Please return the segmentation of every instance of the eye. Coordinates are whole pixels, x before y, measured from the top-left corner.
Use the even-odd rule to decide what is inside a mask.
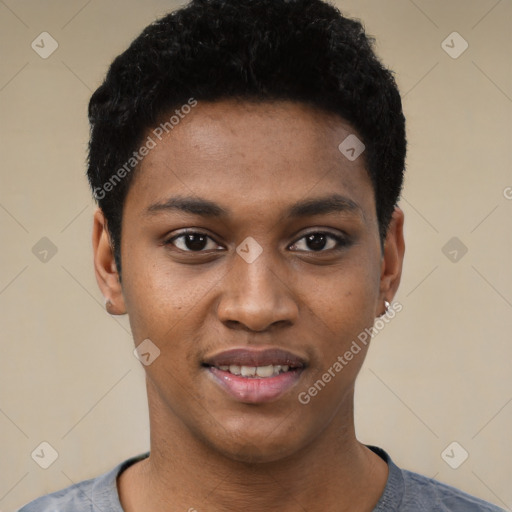
[[[336,250],[348,245],[348,241],[341,236],[326,232],[312,232],[307,234],[291,245],[290,248],[296,250],[310,252],[324,252],[328,250]]]
[[[193,232],[191,231],[174,236],[165,242],[165,245],[172,245],[185,252],[202,252],[210,250],[215,250],[221,247],[212,238],[205,234],[200,232]]]

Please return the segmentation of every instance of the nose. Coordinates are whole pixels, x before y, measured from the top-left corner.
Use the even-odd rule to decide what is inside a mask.
[[[219,319],[230,328],[242,328],[252,331],[261,332],[273,329],[278,325],[291,325],[296,322],[299,311],[298,305],[294,298],[293,288],[289,281],[290,277],[288,272],[271,259],[266,257],[264,251],[254,262],[248,263],[238,255],[234,256],[235,260],[232,267],[223,280],[217,312]]]

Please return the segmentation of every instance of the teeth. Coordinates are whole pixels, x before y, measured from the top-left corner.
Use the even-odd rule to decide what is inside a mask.
[[[237,365],[230,365],[229,368],[229,372],[235,375],[240,375],[241,371],[241,367]]]
[[[241,366],[241,374],[243,377],[254,376],[256,373],[256,367]]]
[[[281,373],[289,371],[290,367],[289,365],[270,365],[255,367],[257,366],[243,366],[237,365],[231,364],[233,365],[222,365],[217,367],[223,371],[229,371],[231,374],[244,377],[253,377],[266,378],[279,375]]]
[[[256,370],[256,375],[259,377],[269,377],[273,375],[274,373],[274,369],[273,365],[269,365],[267,366],[257,367]]]

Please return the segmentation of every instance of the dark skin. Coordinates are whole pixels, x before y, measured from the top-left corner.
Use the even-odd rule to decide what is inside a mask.
[[[354,129],[340,117],[298,103],[286,102],[253,104],[222,101],[211,103],[201,102],[143,160],[130,187],[123,210],[122,257],[122,285],[119,278],[101,209],[94,216],[93,244],[96,278],[113,314],[128,313],[136,346],[148,337],[162,352],[150,366],[145,366],[151,430],[151,457],[128,468],[118,479],[119,498],[126,512],[172,512],[194,508],[199,512],[255,511],[372,511],[384,489],[389,471],[384,461],[356,440],[353,416],[353,388],[367,348],[363,350],[305,406],[296,398],[319,378],[384,309],[384,300],[391,301],[399,285],[404,253],[403,212],[396,207],[382,248],[380,240],[373,188],[365,167],[364,154],[351,163],[337,147]],[[208,357],[231,347],[279,347],[303,358],[307,364],[295,385],[276,400],[254,404],[236,400],[215,383],[202,363]],[[208,200],[226,211],[221,216],[161,207],[171,196]],[[344,199],[329,208],[311,208],[297,216],[289,215],[292,205],[332,196]],[[250,235],[264,250],[252,264],[242,259],[235,249]],[[184,228],[207,236],[188,243],[182,235]]]

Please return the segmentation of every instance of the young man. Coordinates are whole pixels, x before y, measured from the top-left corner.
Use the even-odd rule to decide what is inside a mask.
[[[361,25],[319,0],[197,0],[147,27],[128,49],[114,61],[102,86],[94,94],[90,103],[91,134],[88,176],[99,207],[94,218],[93,244],[96,276],[110,314],[128,314],[135,342],[146,373],[151,429],[150,452],[124,462],[107,474],[34,501],[21,511],[97,512],[344,511],[496,511],[500,509],[433,480],[399,469],[382,449],[361,445],[354,436],[353,387],[368,347],[367,333],[377,317],[386,314],[400,281],[404,253],[403,212],[396,206],[402,185],[406,140],[400,97],[391,74],[376,58]]]

